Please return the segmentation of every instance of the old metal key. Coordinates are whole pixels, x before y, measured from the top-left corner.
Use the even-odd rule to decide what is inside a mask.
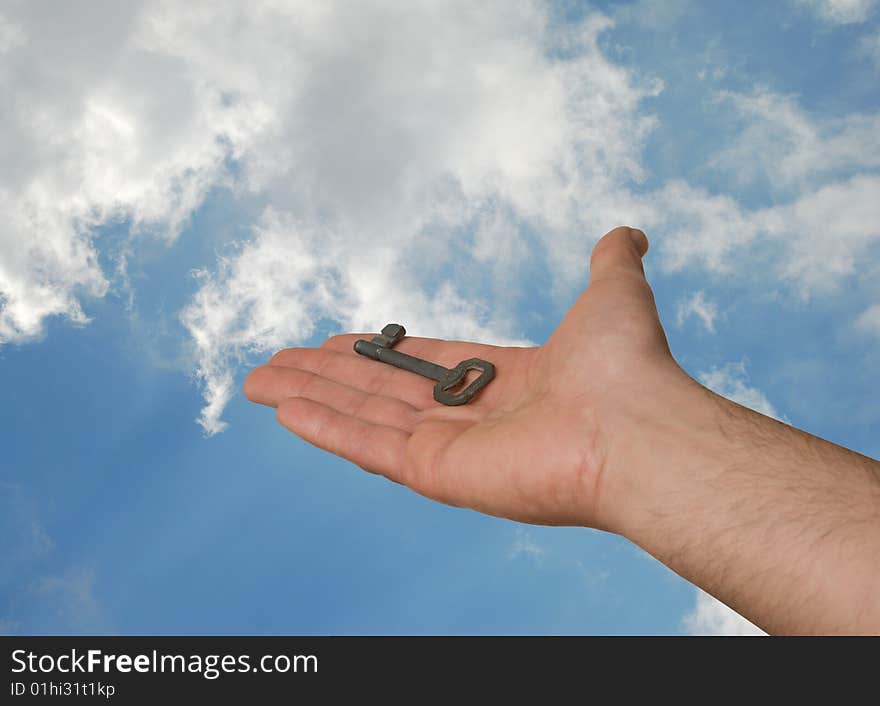
[[[403,325],[390,323],[383,328],[381,334],[376,336],[370,341],[360,339],[355,342],[354,347],[355,352],[368,357],[420,375],[436,381],[433,393],[434,399],[443,404],[452,406],[466,404],[495,377],[495,366],[490,362],[477,358],[467,359],[450,369],[422,359],[394,350],[393,346],[407,334]],[[449,391],[461,383],[469,370],[478,370],[481,374],[463,389],[455,393]]]

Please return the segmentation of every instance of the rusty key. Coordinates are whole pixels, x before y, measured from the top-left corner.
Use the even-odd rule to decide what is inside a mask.
[[[354,345],[355,352],[365,356],[423,376],[436,382],[433,393],[434,399],[443,404],[452,406],[466,404],[495,377],[495,366],[490,362],[476,358],[466,359],[450,369],[422,359],[394,350],[393,346],[407,334],[402,325],[392,323],[385,326],[380,334],[369,341],[362,339],[357,340]],[[456,393],[449,392],[464,380],[468,370],[478,370],[481,374],[463,389]]]

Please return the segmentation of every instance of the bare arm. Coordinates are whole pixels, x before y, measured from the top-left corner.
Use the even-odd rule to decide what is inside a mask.
[[[631,470],[610,471],[622,483],[617,493],[622,499],[618,530],[671,568],[771,633],[880,633],[880,463],[776,421],[715,394],[688,378],[660,399],[645,402],[633,417],[642,432],[631,436],[612,457]]]
[[[546,344],[536,348],[507,348],[406,337],[397,348],[448,366],[473,356],[493,361],[498,376],[470,405],[444,408],[432,400],[430,384],[414,375],[353,354],[352,341],[367,334],[333,337],[319,349],[286,349],[252,372],[244,386],[248,398],[277,408],[278,421],[308,441],[437,500],[525,522],[593,526],[623,535],[769,632],[880,632],[880,463],[780,423],[717,396],[689,377],[673,360],[640,262],[648,244],[643,232],[623,227],[609,232],[593,250],[589,285]]]

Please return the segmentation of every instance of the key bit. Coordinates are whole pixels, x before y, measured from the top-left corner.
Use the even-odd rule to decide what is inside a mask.
[[[354,351],[365,356],[423,376],[436,382],[433,393],[434,399],[443,404],[451,406],[466,404],[495,377],[495,366],[490,362],[476,358],[467,359],[450,369],[422,359],[394,350],[393,346],[401,340],[406,334],[405,328],[399,324],[390,323],[383,328],[380,334],[368,341],[361,338],[354,343]],[[470,370],[478,370],[481,374],[463,389],[455,393],[449,392],[462,382]]]

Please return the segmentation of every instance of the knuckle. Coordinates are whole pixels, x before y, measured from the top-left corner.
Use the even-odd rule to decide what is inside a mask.
[[[606,257],[615,250],[618,240],[617,235],[621,228],[615,228],[602,237],[596,244],[593,249],[591,257],[592,261],[600,260]]]
[[[354,395],[348,400],[346,412],[349,416],[356,417],[362,417],[367,416],[363,413],[370,413],[375,412],[376,404],[368,395],[364,394],[362,395]]]
[[[289,357],[291,353],[294,349],[286,348],[288,349],[282,349],[273,354],[269,360],[267,364],[270,365],[276,364],[280,362]]]
[[[598,242],[593,248],[590,259],[592,264],[602,261],[606,256],[608,247],[607,242],[603,239]]]
[[[328,337],[324,342],[321,343],[320,348],[329,349],[336,349],[340,348],[343,343],[346,336],[339,334]]]
[[[307,397],[315,395],[319,396],[321,386],[324,381],[319,375],[306,372],[293,371],[297,374],[292,376],[292,385],[289,391],[291,396],[296,395]]]

